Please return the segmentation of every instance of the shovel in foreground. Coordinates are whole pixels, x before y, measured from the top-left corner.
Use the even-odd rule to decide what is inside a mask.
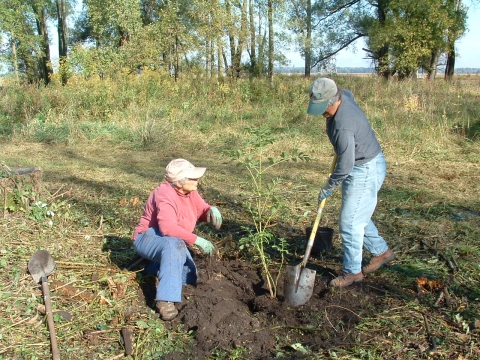
[[[36,283],[41,283],[44,299],[48,325],[50,336],[52,356],[53,360],[60,360],[55,332],[53,317],[49,286],[48,285],[47,276],[51,274],[55,271],[56,265],[50,254],[45,250],[38,250],[28,262],[28,269],[32,277]]]
[[[285,299],[287,303],[292,306],[301,306],[308,302],[313,293],[316,271],[306,268],[307,261],[308,261],[318,227],[326,200],[327,199],[323,199],[318,208],[316,218],[312,228],[303,259],[301,263],[295,266],[286,265]],[[334,171],[337,161],[337,155],[335,154],[332,162],[329,176]]]

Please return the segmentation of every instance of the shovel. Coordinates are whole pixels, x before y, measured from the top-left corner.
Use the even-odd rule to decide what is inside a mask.
[[[286,265],[285,301],[292,306],[301,306],[308,302],[313,293],[316,271],[306,268],[307,261],[308,261],[318,227],[326,200],[327,199],[323,199],[318,208],[317,214],[310,235],[302,262],[295,266]],[[337,161],[337,156],[335,153],[331,166],[329,176],[335,169]]]
[[[53,317],[49,286],[48,285],[47,276],[51,274],[55,271],[56,265],[50,254],[45,250],[38,250],[28,262],[28,269],[32,277],[36,283],[41,283],[47,317],[48,326],[50,334],[52,356],[53,360],[60,360],[55,332]]]

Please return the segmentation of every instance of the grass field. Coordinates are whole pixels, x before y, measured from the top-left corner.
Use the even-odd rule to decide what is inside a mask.
[[[217,244],[219,259],[240,261],[255,267],[258,263],[249,252],[238,247],[242,229],[253,226],[246,205],[255,195],[246,172],[225,156],[229,150],[258,151],[248,146],[254,128],[268,128],[274,140],[262,148],[265,158],[295,149],[310,155],[310,162],[282,162],[265,175],[265,181],[279,179],[277,198],[284,205],[269,228],[275,236],[289,240],[289,263],[299,263],[304,245],[303,229],[313,221],[317,194],[326,177],[332,154],[321,120],[305,115],[310,79],[278,77],[273,87],[259,80],[193,79],[176,83],[166,75],[147,74],[141,77],[102,81],[74,79],[65,88],[55,84],[45,89],[4,84],[0,89],[0,130],[1,142],[0,175],[8,179],[8,168],[19,166],[41,167],[43,176],[40,194],[27,187],[5,199],[1,220],[0,331],[0,359],[44,359],[50,357],[48,329],[40,307],[43,303],[41,292],[26,270],[28,261],[37,249],[48,249],[58,267],[50,279],[54,309],[68,312],[73,318],[69,321],[57,313],[54,318],[61,355],[66,359],[128,359],[120,331],[127,326],[133,330],[135,359],[166,358],[195,358],[196,332],[177,323],[173,326],[161,322],[145,299],[144,284],[146,278],[139,272],[125,270],[135,256],[130,238],[149,192],[162,180],[164,166],[173,158],[183,157],[208,169],[199,186],[204,199],[220,208],[226,224],[218,233],[203,225],[196,231]],[[478,286],[480,279],[480,83],[477,77],[464,77],[453,82],[383,82],[378,79],[337,75],[339,85],[351,89],[370,120],[381,143],[388,161],[388,173],[374,218],[378,228],[398,254],[393,266],[372,279],[389,290],[367,293],[372,301],[383,303],[381,314],[369,306],[347,331],[355,341],[342,344],[339,328],[332,332],[332,345],[321,349],[290,343],[289,337],[279,337],[269,351],[271,358],[405,359],[410,358],[449,359],[480,359],[480,290]],[[246,343],[227,348],[214,348],[206,359],[256,359]],[[317,263],[319,274],[328,275],[324,267],[340,272],[342,248],[338,236],[334,237],[334,250]],[[338,192],[329,199],[321,224],[337,229],[340,198]],[[325,290],[324,297],[335,296],[336,306],[352,309],[346,299],[357,296],[366,301],[364,287],[333,294]],[[324,307],[309,316],[322,318],[329,327]],[[20,197],[30,199],[28,209],[20,203]],[[279,259],[272,257],[272,267]]]

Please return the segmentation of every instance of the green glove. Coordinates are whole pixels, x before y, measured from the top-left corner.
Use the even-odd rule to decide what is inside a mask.
[[[213,244],[209,241],[203,238],[199,237],[197,237],[197,239],[194,244],[200,247],[203,251],[205,253],[209,255],[211,255],[215,249]]]
[[[222,217],[220,211],[215,207],[211,207],[208,212],[207,215],[207,221],[212,223],[217,230],[221,227],[222,221]]]

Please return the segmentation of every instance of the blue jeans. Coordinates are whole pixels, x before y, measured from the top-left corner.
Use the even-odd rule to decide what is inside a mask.
[[[175,237],[167,237],[162,235],[158,228],[149,228],[145,233],[139,234],[134,242],[134,246],[139,255],[153,262],[146,269],[156,272],[159,281],[156,294],[156,300],[175,302],[181,302],[182,296],[182,284],[196,284],[198,275],[197,269],[192,257],[184,241]]]
[[[361,166],[355,166],[351,172],[342,184],[342,204],[339,222],[339,230],[344,248],[343,271],[346,273],[358,274],[361,270],[362,260],[362,250],[364,246],[374,257],[382,254],[388,250],[388,246],[384,239],[378,234],[378,231],[371,219],[377,203],[377,194],[381,187],[386,175],[386,161],[382,152],[373,159]]]

